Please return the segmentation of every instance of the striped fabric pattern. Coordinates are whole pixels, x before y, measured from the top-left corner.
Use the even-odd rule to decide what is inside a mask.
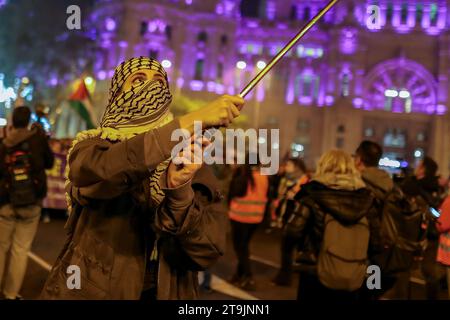
[[[238,197],[231,200],[228,214],[230,219],[242,223],[261,223],[264,216],[265,207],[267,200],[268,180],[267,176],[262,176],[257,169],[252,174],[256,185],[253,187],[248,183],[247,190],[245,197]]]
[[[109,101],[102,119],[100,126],[120,129],[122,128],[126,129],[151,124],[157,124],[165,118],[169,112],[169,106],[172,100],[172,96],[168,87],[159,81],[152,80],[144,81],[132,86],[130,90],[122,91],[122,87],[129,76],[138,71],[146,69],[156,71],[163,75],[167,82],[167,74],[161,64],[155,60],[144,57],[138,57],[124,62],[117,67],[111,84]]]

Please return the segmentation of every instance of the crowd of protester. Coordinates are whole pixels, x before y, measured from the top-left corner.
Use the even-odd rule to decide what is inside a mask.
[[[426,299],[438,300],[445,277],[450,299],[450,200],[448,179],[438,176],[438,165],[431,157],[425,157],[417,163],[412,174],[393,176],[378,166],[383,153],[382,147],[373,141],[363,141],[352,155],[339,150],[328,151],[319,159],[315,173],[310,173],[301,159],[290,158],[282,165],[278,174],[267,178],[258,174],[257,166],[245,165],[235,168],[229,189],[228,200],[234,251],[238,261],[237,269],[230,282],[246,290],[255,290],[255,282],[252,278],[249,243],[259,225],[269,233],[280,230],[282,235],[280,244],[281,266],[272,282],[279,286],[291,286],[294,270],[299,272],[298,299],[317,299],[352,300],[389,298],[394,299],[410,299],[412,270],[419,265],[425,284]],[[368,290],[366,282],[369,275],[367,269],[371,265],[379,266],[381,273],[379,290]]]
[[[230,282],[242,289],[252,291],[257,287],[252,271],[250,255],[250,241],[259,227],[269,233],[281,234],[280,253],[281,266],[271,283],[278,286],[291,286],[294,273],[298,273],[298,300],[324,299],[343,300],[379,299],[389,292],[389,297],[395,299],[411,299],[410,282],[414,266],[419,266],[425,282],[426,299],[437,300],[446,277],[450,299],[450,199],[448,179],[438,176],[438,164],[429,157],[425,157],[416,165],[413,174],[393,177],[377,165],[383,154],[382,146],[370,141],[363,141],[352,155],[339,150],[332,150],[322,155],[313,173],[300,158],[289,158],[283,163],[277,175],[269,176],[261,175],[259,163],[253,164],[249,160],[253,155],[248,155],[245,164],[232,167],[223,167],[215,172],[224,189],[231,229],[231,242],[238,262]],[[27,107],[19,107],[14,110],[12,131],[0,146],[1,159],[0,164],[3,176],[0,186],[3,201],[0,212],[0,279],[3,284],[3,294],[8,299],[21,299],[20,290],[27,264],[26,259],[35,235],[42,207],[42,201],[46,194],[45,171],[53,166],[53,154],[66,154],[71,141],[49,139],[39,126],[28,130],[30,111]],[[27,193],[26,179],[15,188],[6,184],[5,172],[13,173],[11,165],[25,166],[29,160],[37,169],[30,178],[41,181],[40,194],[34,196]],[[369,290],[366,285],[368,265],[378,265],[381,271],[381,289]],[[206,269],[201,286],[205,292],[211,292],[211,272]],[[5,161],[22,155],[24,141],[31,157],[24,162]],[[16,149],[22,153],[14,154]]]
[[[109,100],[99,127],[79,133],[73,142],[51,140],[38,122],[30,126],[30,108],[18,105],[13,110],[11,131],[6,130],[0,145],[0,288],[5,299],[21,299],[20,292],[27,265],[27,257],[37,230],[43,204],[48,199],[46,170],[52,169],[64,179],[64,204],[70,213],[66,224],[67,238],[49,274],[39,297],[45,299],[139,299],[144,301],[198,298],[198,271],[205,271],[201,288],[211,292],[211,267],[224,253],[226,242],[227,211],[231,229],[231,242],[238,262],[229,282],[238,287],[249,291],[257,289],[250,256],[250,244],[259,226],[267,233],[280,234],[279,252],[281,265],[271,282],[278,286],[290,286],[298,272],[297,299],[368,300],[385,298],[410,299],[410,281],[414,266],[419,265],[424,278],[427,299],[439,299],[442,279],[446,276],[450,299],[450,198],[446,177],[439,177],[438,164],[427,156],[416,165],[412,174],[394,178],[377,166],[383,154],[381,146],[371,141],[363,141],[352,155],[340,150],[324,152],[314,170],[309,170],[301,159],[289,157],[274,176],[262,176],[255,154],[249,154],[244,165],[217,168],[184,161],[196,156],[196,150],[207,146],[209,141],[191,142],[187,155],[177,155],[182,163],[175,163],[170,154],[177,143],[170,139],[174,130],[181,129],[193,136],[195,121],[201,121],[206,129],[227,126],[238,116],[245,102],[240,96],[222,96],[198,110],[174,119],[169,109],[172,100],[166,70],[154,59],[139,57],[122,62],[116,69],[111,84]],[[67,265],[80,265],[85,282],[80,292],[67,287]],[[379,272],[379,279],[370,279],[373,265]]]

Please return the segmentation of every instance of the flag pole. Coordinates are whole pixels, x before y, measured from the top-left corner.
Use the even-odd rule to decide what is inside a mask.
[[[247,85],[239,94],[243,99],[260,81],[283,57],[309,30],[313,26],[317,23],[319,19],[325,15],[339,0],[331,0],[326,7],[323,8],[312,20],[308,22],[292,40],[271,60]]]

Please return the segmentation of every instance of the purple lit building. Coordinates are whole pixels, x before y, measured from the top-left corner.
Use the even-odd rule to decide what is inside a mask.
[[[450,22],[449,1],[391,0],[351,1],[342,0],[303,39],[249,97],[244,113],[248,116],[247,127],[280,128],[280,154],[288,152],[295,156],[304,156],[311,165],[326,150],[339,147],[351,153],[362,139],[373,139],[385,145],[385,164],[399,166],[412,163],[427,153],[439,162],[443,174],[448,174],[450,159],[449,97],[450,49]],[[263,67],[297,31],[329,1],[312,0],[105,0],[99,1],[92,18],[99,32],[99,54],[94,67],[98,80],[109,78],[117,64],[128,57],[142,55],[159,59],[168,70],[174,94],[198,101],[209,101],[217,94],[238,93],[259,69]],[[102,94],[98,101],[105,101],[107,83]]]

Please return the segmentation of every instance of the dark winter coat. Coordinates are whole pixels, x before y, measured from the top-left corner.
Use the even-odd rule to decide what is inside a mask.
[[[156,210],[149,206],[149,201],[145,195],[149,194],[147,177],[158,164],[170,157],[170,152],[177,142],[170,142],[171,132],[179,127],[179,123],[175,121],[165,126],[115,144],[96,138],[78,142],[69,158],[70,170],[69,177],[72,182],[67,189],[76,203],[66,226],[68,237],[63,249],[51,271],[41,295],[42,299],[139,299],[144,289],[147,268],[156,238],[159,255],[156,272],[157,299],[192,299],[198,297],[198,287],[197,272],[212,265],[224,253],[227,217],[220,205],[219,193],[212,173],[205,167],[198,171],[194,181],[175,189],[165,189],[166,198]],[[81,270],[81,289],[68,289],[66,283],[68,275],[67,267],[71,265],[78,265]]]
[[[27,148],[31,155],[31,176],[35,184],[35,191],[38,199],[44,199],[47,193],[47,183],[45,170],[52,168],[54,160],[53,154],[49,146],[47,138],[43,132],[38,129],[29,130],[25,128],[13,128],[8,134],[8,136],[1,141],[0,146],[0,205],[8,203],[9,199],[7,187],[9,179],[7,166],[5,161],[8,150],[16,148],[22,149],[22,145],[27,144]]]
[[[373,198],[369,190],[363,189],[352,191],[331,189],[315,180],[302,186],[301,190],[296,196],[297,206],[285,229],[285,236],[291,239],[296,239],[300,249],[304,251],[304,256],[312,259],[317,258],[322,242],[324,232],[325,214],[331,214],[337,220],[343,224],[352,224],[357,222],[365,216],[368,218],[370,230],[369,257],[381,250],[380,227],[380,221],[378,213],[373,204]],[[310,263],[315,263],[311,259]]]

